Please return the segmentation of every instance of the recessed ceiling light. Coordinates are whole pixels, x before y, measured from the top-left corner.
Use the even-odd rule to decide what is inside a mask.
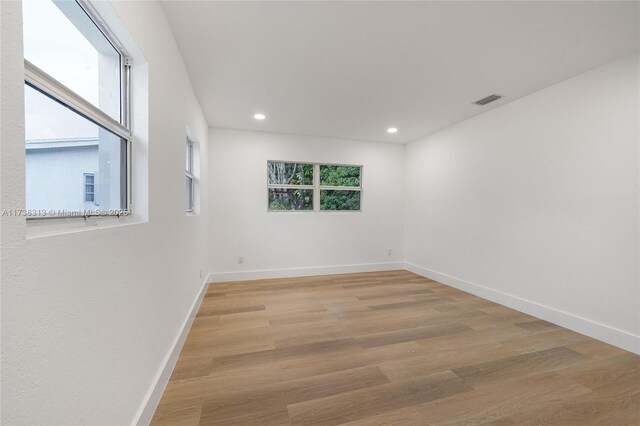
[[[387,130],[388,133],[393,134],[397,133],[398,131],[398,129],[394,127],[389,127]]]
[[[264,120],[266,117],[266,115],[261,113],[257,113],[253,115],[256,120]]]

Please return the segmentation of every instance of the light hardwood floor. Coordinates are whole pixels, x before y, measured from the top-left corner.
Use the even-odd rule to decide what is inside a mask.
[[[211,284],[153,420],[154,425],[458,425],[640,425],[640,357],[631,353],[405,271],[384,272]]]

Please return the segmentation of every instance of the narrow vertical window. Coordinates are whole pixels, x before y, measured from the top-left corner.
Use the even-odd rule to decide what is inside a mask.
[[[194,179],[195,181],[194,172],[194,142],[187,137],[185,146],[186,150],[186,177],[185,184],[186,182],[185,195],[185,209],[187,213],[194,213]]]
[[[86,202],[95,203],[95,188],[94,177],[95,177],[93,173],[84,173],[84,201]]]

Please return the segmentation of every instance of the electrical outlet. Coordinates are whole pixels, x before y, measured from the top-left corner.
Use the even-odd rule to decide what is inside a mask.
[[[245,257],[241,256],[239,257],[238,258],[238,263],[240,264],[244,264],[244,258]]]
[[[390,256],[391,256],[393,252],[392,253],[392,249],[388,249],[387,251],[387,255]]]

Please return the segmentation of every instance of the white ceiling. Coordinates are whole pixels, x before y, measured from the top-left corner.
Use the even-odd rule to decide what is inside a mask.
[[[165,10],[187,66],[197,95],[211,126],[379,141],[407,142],[491,109],[615,59],[639,48],[639,4],[634,2],[226,2],[181,1],[164,3]],[[504,99],[483,107],[471,103],[493,93],[505,95]],[[255,112],[265,112],[267,119],[260,122],[252,119]],[[391,125],[399,128],[398,134],[388,135],[385,129]]]

